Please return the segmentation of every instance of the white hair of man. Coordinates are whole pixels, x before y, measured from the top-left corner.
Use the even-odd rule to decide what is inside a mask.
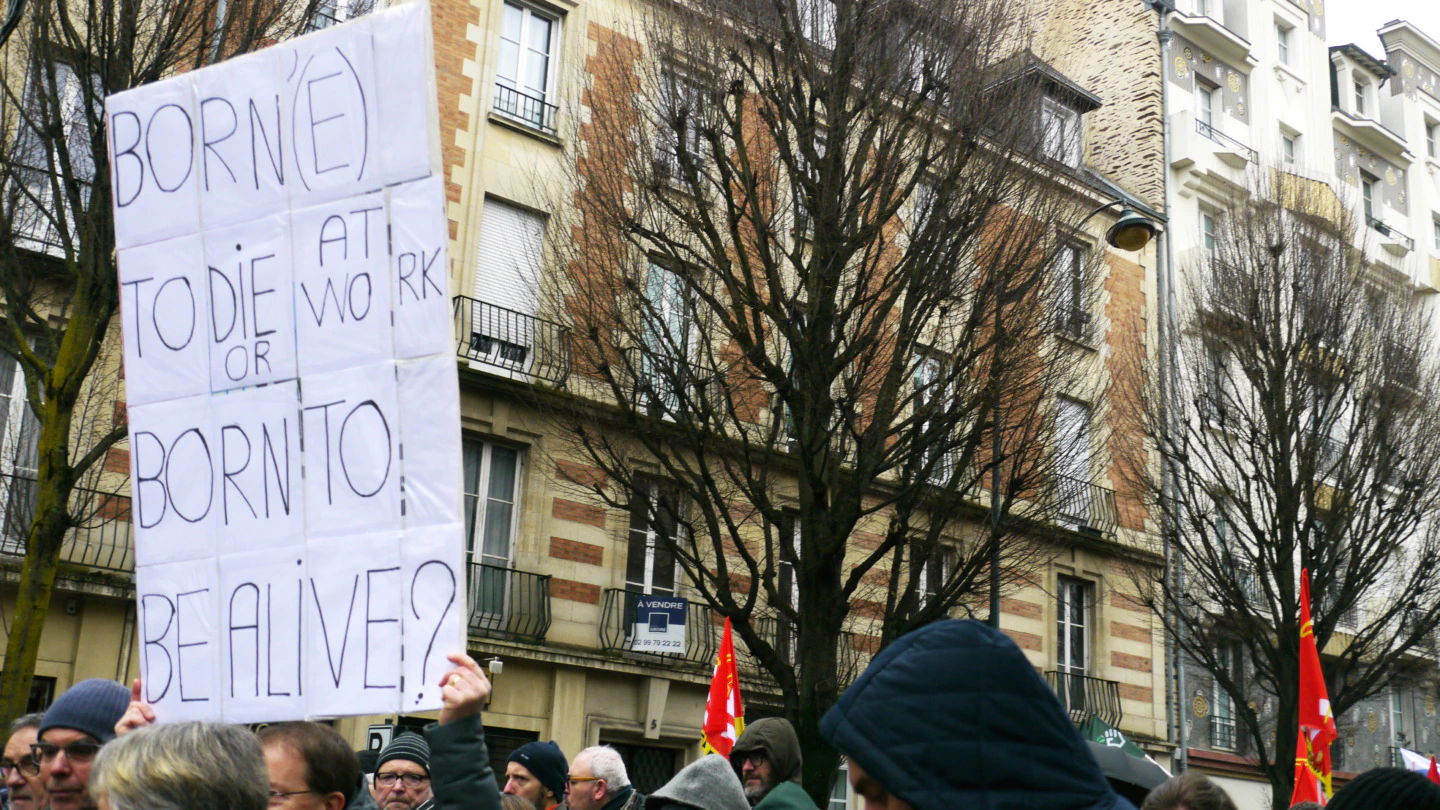
[[[619,790],[630,785],[626,769],[623,760],[618,752],[607,744],[587,748],[581,751],[579,756],[586,757],[593,776],[606,782],[608,792]]]

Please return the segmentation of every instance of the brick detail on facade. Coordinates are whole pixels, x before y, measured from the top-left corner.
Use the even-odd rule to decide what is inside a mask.
[[[561,498],[555,497],[552,512],[555,518],[562,520],[586,524],[601,528],[605,527],[605,511],[602,507],[584,504]]]
[[[1145,339],[1147,333],[1144,267],[1112,254],[1105,256],[1109,269],[1106,281],[1108,299],[1105,313],[1110,326],[1105,339],[1112,349],[1105,363],[1116,401],[1108,416],[1112,423],[1108,444],[1112,460],[1108,477],[1114,487],[1118,526],[1133,531],[1144,531],[1147,514],[1144,495],[1145,470],[1138,468],[1148,461],[1143,433],[1128,422],[1142,407],[1138,392],[1145,390],[1144,381],[1140,377],[1147,362]]]
[[[1118,686],[1118,694],[1121,699],[1137,701],[1145,703],[1152,703],[1154,698],[1154,693],[1152,687],[1144,687],[1131,684],[1121,683]]]
[[[601,588],[597,585],[552,577],[550,583],[550,590],[552,598],[594,605],[599,603]]]
[[[1153,669],[1152,658],[1111,651],[1111,666],[1147,673],[1151,673]]]
[[[549,556],[560,559],[596,566],[603,566],[603,547],[553,536],[550,539]]]
[[[1118,591],[1112,591],[1110,601],[1112,607],[1139,613],[1149,614],[1149,608],[1137,597],[1122,593]]]
[[[124,448],[112,447],[106,451],[103,467],[103,471],[128,475],[130,456],[128,449]]]
[[[855,634],[850,639],[850,644],[851,648],[862,653],[873,655],[879,651],[882,639],[878,636],[866,634]]]
[[[113,403],[112,424],[113,427],[128,426],[128,415],[126,402],[122,400],[118,400]]]
[[[1001,631],[1012,639],[1020,648],[1038,652],[1042,650],[1043,641],[1040,635],[1018,631],[1010,629],[1002,628]]]
[[[883,618],[885,610],[885,605],[879,602],[868,600],[855,599],[851,601],[851,615],[855,617],[878,620]]]
[[[1144,643],[1152,643],[1152,634],[1149,629],[1119,622],[1112,622],[1110,624],[1110,632],[1112,636],[1122,639]]]
[[[600,469],[579,463],[563,460],[556,460],[556,474],[560,480],[592,489],[603,488],[607,480],[606,474]]]
[[[875,551],[883,542],[884,538],[880,535],[863,531],[854,531],[851,535],[851,541],[852,545],[861,550],[867,551]]]
[[[1002,597],[1000,603],[1001,612],[1027,619],[1038,620],[1042,618],[1043,612],[1041,605],[1028,601],[1007,597]]]
[[[129,498],[112,494],[100,494],[95,513],[100,517],[107,520],[126,521],[131,520],[131,502]]]
[[[471,117],[468,111],[474,86],[473,80],[467,73],[467,60],[473,65],[477,43],[469,38],[470,29],[480,30],[480,11],[471,0],[432,0],[431,6],[438,107],[440,112],[441,142],[447,200],[451,203],[462,203],[462,188],[454,179],[456,175],[461,174],[466,163],[466,148],[461,145],[469,139],[457,137],[458,132],[470,131]],[[479,103],[488,109],[491,88],[481,87]],[[460,223],[450,218],[449,233],[451,239],[457,238]]]

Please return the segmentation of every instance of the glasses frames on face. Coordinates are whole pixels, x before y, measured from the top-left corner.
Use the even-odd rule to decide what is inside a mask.
[[[392,787],[400,780],[406,788],[416,788],[430,781],[430,777],[424,775],[408,773],[403,774],[393,773],[377,773],[374,778],[376,783],[384,787]]]
[[[572,777],[568,777],[568,782],[571,784],[598,781],[603,781],[602,778],[593,776],[587,777]]]
[[[269,790],[269,802],[270,806],[277,806],[283,804],[287,798],[293,796],[311,794],[319,795],[319,791],[309,790],[304,790],[283,792],[274,790]]]
[[[40,770],[40,765],[32,755],[17,761],[13,761],[6,759],[0,759],[0,778],[4,778],[12,769],[22,774],[33,776],[39,774]]]
[[[765,753],[761,752],[754,752],[745,756],[742,764],[748,764],[756,768],[760,767],[767,759]]]
[[[45,742],[36,743],[31,746],[31,753],[34,760],[42,764],[54,760],[59,753],[63,751],[68,761],[79,762],[88,762],[94,759],[101,747],[99,743],[82,740],[62,746]]]

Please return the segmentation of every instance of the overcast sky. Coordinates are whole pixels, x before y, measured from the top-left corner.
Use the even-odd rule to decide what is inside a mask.
[[[1329,0],[1325,3],[1326,17],[1326,35],[1330,45],[1354,43],[1378,58],[1384,58],[1384,52],[1375,32],[1387,22],[1397,19],[1409,21],[1433,39],[1440,43],[1440,0]]]

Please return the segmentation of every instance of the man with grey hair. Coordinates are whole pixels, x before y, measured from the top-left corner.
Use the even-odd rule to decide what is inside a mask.
[[[8,807],[12,810],[44,810],[47,806],[47,798],[40,775],[40,765],[34,758],[31,748],[38,738],[38,731],[43,719],[43,713],[31,713],[16,719],[11,726],[11,733],[4,747],[3,756],[0,760],[0,775],[3,779],[8,793]]]
[[[641,810],[645,803],[645,797],[630,785],[624,762],[617,751],[609,746],[601,745],[583,749],[570,765],[566,801],[569,810]]]
[[[189,722],[141,728],[104,746],[95,760],[92,773],[92,793],[105,810],[189,810],[194,807],[209,810],[266,810],[271,799],[265,759],[258,738],[246,728],[229,724]]]

